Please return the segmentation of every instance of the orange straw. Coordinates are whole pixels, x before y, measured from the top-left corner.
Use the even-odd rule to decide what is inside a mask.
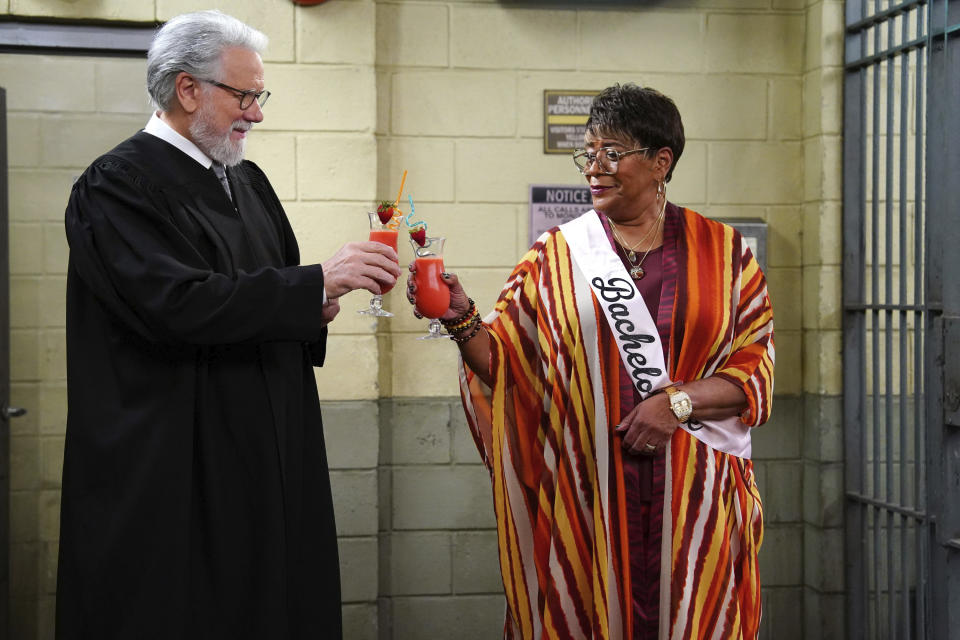
[[[399,229],[399,224],[402,217],[399,214],[398,204],[401,198],[407,174],[407,170],[404,170],[399,191],[398,192],[397,197],[393,205],[393,207],[396,212],[391,220],[386,225],[388,229],[396,230]]]
[[[399,191],[395,200],[393,204],[394,208],[396,208],[399,202],[402,195],[406,177],[407,177],[407,170],[404,170]]]

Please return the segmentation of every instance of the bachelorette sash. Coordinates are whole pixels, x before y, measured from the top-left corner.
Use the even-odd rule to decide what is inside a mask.
[[[672,383],[669,377],[657,328],[640,293],[616,253],[612,251],[606,233],[596,212],[591,210],[559,227],[569,247],[573,266],[584,277],[576,279],[590,283],[589,292],[582,287],[575,288],[578,302],[587,302],[586,295],[592,308],[592,295],[598,300],[617,344],[621,359],[635,388],[643,399]],[[751,442],[750,429],[737,416],[719,420],[692,420],[678,425],[702,442],[717,450],[743,458],[749,458],[751,454]],[[588,348],[596,350],[595,341],[584,339]]]

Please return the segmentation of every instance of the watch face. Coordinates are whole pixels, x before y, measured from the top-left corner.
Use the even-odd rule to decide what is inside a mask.
[[[692,412],[692,404],[689,397],[685,392],[680,391],[676,391],[670,394],[671,405],[671,409],[679,421],[684,422],[688,419]]]

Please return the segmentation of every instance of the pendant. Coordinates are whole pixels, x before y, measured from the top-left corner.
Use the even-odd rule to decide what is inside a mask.
[[[636,258],[636,254],[633,250],[629,250],[627,254],[628,259],[631,263],[635,262]]]
[[[629,274],[632,278],[638,280],[644,278],[645,272],[640,265],[636,265],[630,268]]]

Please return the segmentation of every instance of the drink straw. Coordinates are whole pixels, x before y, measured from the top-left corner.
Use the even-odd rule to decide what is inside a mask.
[[[398,203],[402,195],[406,177],[407,177],[407,170],[404,170],[401,181],[401,184],[396,198],[393,204],[393,208],[399,213]],[[399,230],[400,215],[399,217],[396,213],[386,225],[388,229],[395,230]]]
[[[388,223],[385,225],[388,229],[393,230],[399,230],[400,222],[402,218],[399,209],[395,208],[395,212]]]
[[[402,177],[401,184],[397,196],[393,205],[396,208],[398,204],[402,195],[406,177],[407,177],[407,170],[404,170]]]
[[[415,211],[412,196],[408,194],[408,196],[410,207],[410,211],[405,218],[405,222],[408,227],[413,228],[418,227],[422,225],[426,232],[427,226],[426,221],[411,222]]]

